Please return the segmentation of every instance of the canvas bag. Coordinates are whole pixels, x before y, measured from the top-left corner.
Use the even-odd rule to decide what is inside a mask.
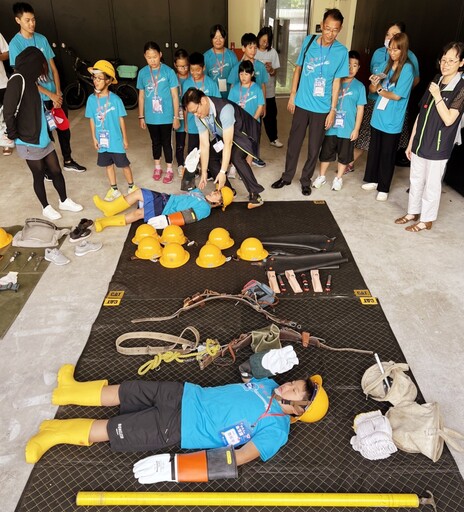
[[[442,454],[445,440],[452,447],[460,452],[464,452],[464,444],[461,446],[457,443],[464,440],[464,435],[443,425],[443,420],[440,414],[438,403],[426,403],[421,405],[415,402],[411,403],[404,403],[391,408],[387,411],[386,416],[389,420],[392,428],[393,441],[398,448],[408,453],[422,453],[434,462],[438,461]]]
[[[49,221],[37,218],[28,218],[25,222],[23,229],[19,231],[14,235],[12,245],[16,247],[54,247],[58,246],[61,237],[70,233],[70,229],[66,228],[58,229],[56,225]]]
[[[271,324],[270,326],[260,329],[252,331],[252,336],[251,347],[253,352],[257,353],[267,351],[273,349],[278,349],[282,348],[280,340],[280,329],[276,324]]]
[[[405,363],[396,363],[392,361],[381,363],[384,369],[385,374],[382,374],[377,364],[373,365],[366,370],[361,381],[361,385],[366,397],[369,396],[375,400],[381,402],[386,401],[395,406],[401,403],[407,403],[414,402],[417,396],[417,388],[409,376],[404,372],[409,370],[409,366]],[[386,391],[384,385],[386,376],[391,380],[391,389]]]

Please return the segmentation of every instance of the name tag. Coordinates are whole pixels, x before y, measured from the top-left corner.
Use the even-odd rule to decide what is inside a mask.
[[[346,115],[346,112],[342,111],[337,111],[336,114],[334,124],[334,128],[344,128],[344,124]]]
[[[318,77],[314,79],[313,96],[318,97],[323,97],[325,96],[325,92],[326,80],[324,77]]]
[[[243,420],[238,423],[220,431],[220,435],[225,446],[234,446],[244,444],[251,440],[252,436],[252,432],[247,420]]]
[[[377,108],[379,110],[385,110],[386,106],[387,107],[389,100],[388,98],[382,97],[378,103]]]
[[[163,113],[163,111],[162,98],[159,96],[154,96],[152,99],[152,109],[153,113]]]
[[[45,115],[48,126],[50,130],[51,131],[57,129],[57,126],[54,118],[50,111],[45,111]]]
[[[214,150],[218,153],[222,151],[224,147],[224,144],[222,140],[217,140],[213,145]]]
[[[218,79],[218,83],[219,91],[222,92],[226,92],[227,90],[227,80],[224,78],[220,78]]]
[[[110,139],[108,130],[103,130],[99,132],[99,138],[98,143],[100,148],[109,148]]]

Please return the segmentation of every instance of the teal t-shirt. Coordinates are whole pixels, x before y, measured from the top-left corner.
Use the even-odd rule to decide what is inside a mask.
[[[261,62],[255,59],[253,63],[254,71],[254,77],[257,85],[261,86],[267,84],[269,77],[268,73],[264,64]],[[240,63],[237,63],[231,71],[228,78],[228,83],[233,85],[239,83],[240,83],[239,76],[239,67]]]
[[[211,211],[211,206],[206,199],[203,193],[198,189],[196,188],[191,191],[184,193],[171,195],[163,210],[162,215],[168,215],[190,209],[194,210],[197,220],[201,220],[209,216]]]
[[[14,69],[16,58],[25,48],[33,46],[39,49],[44,55],[49,65],[48,81],[39,81],[39,85],[52,92],[52,93],[56,93],[56,87],[51,69],[50,62],[56,55],[44,35],[35,32],[31,38],[26,38],[21,35],[21,33],[17,33],[12,39],[9,44],[9,58],[10,64]],[[50,98],[44,94],[41,95],[43,101],[48,101]]]
[[[259,106],[263,106],[265,103],[263,92],[261,87],[254,82],[253,81],[248,89],[248,87],[244,87],[240,84],[233,85],[229,94],[228,99],[243,108],[247,112],[254,117],[256,111]],[[259,123],[261,118],[258,118]]]
[[[380,108],[385,104],[385,99],[379,95],[375,104],[371,120],[371,126],[386,133],[393,134],[401,133],[405,117],[408,101],[411,91],[414,78],[413,68],[411,64],[406,62],[396,83],[390,82],[394,70],[390,70],[387,77],[381,83],[382,88],[401,97],[399,101],[391,100],[387,101],[384,109]]]
[[[204,75],[203,80],[197,82],[191,77],[185,80],[183,84],[183,95],[189,88],[193,87],[202,90],[206,96],[208,96],[220,98],[221,96],[217,83],[207,75]],[[188,133],[193,134],[198,134],[198,130],[195,121],[195,117],[193,113],[188,113],[187,121],[188,123]]]
[[[137,79],[137,89],[144,91],[144,114],[146,123],[155,125],[168,124],[172,124],[174,118],[178,113],[174,113],[172,97],[172,89],[178,87],[178,80],[174,70],[162,63],[158,69],[152,70],[148,65],[144,67],[139,71]]]
[[[181,448],[186,449],[204,449],[221,447],[227,444],[222,436],[234,426],[247,424],[250,437],[242,440],[236,446],[240,445],[252,440],[258,450],[263,461],[270,459],[287,442],[290,428],[290,417],[283,413],[279,404],[274,399],[267,414],[266,411],[271,399],[272,392],[278,385],[273,379],[252,379],[248,384],[232,384],[216,387],[203,387],[189,383],[184,384],[181,413]]]
[[[93,119],[95,126],[95,136],[98,142],[101,140],[101,136],[107,132],[109,144],[108,147],[100,147],[98,150],[99,153],[105,152],[118,153],[127,153],[124,147],[122,131],[120,125],[120,117],[127,116],[126,111],[122,101],[116,94],[110,92],[108,96],[99,98],[94,94],[90,95],[87,101],[85,113],[85,117]]]
[[[358,80],[355,78],[349,83],[341,83],[337,105],[337,113],[334,125],[326,131],[326,136],[336,136],[339,138],[349,139],[355,126],[358,105],[366,105],[366,91],[364,85]],[[343,123],[337,120],[343,118]]]
[[[204,53],[205,65],[206,74],[216,82],[219,88],[218,79],[227,79],[232,68],[237,64],[238,60],[235,52],[225,47],[223,54],[216,54],[212,48],[211,48]],[[230,87],[229,89],[221,93],[223,98],[227,98]]]
[[[317,113],[328,113],[331,107],[332,91],[333,79],[347,77],[349,74],[349,66],[348,51],[342,44],[335,40],[331,46],[327,47],[323,47],[318,41],[319,37],[315,37],[307,51],[306,49],[312,36],[307,36],[302,45],[299,56],[297,60],[297,65],[301,66],[301,72],[300,81],[295,100],[295,105],[300,108]],[[306,50],[306,54],[303,61],[303,57]]]

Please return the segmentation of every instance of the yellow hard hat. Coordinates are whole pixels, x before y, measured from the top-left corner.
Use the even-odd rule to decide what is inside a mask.
[[[322,377],[319,375],[314,375],[308,378],[315,386],[314,393],[310,403],[307,407],[304,413],[300,416],[292,419],[292,423],[299,421],[306,423],[312,423],[321,420],[327,413],[329,406],[329,399],[327,394],[322,385]]]
[[[234,199],[234,194],[233,190],[229,187],[227,186],[223,186],[220,190],[222,197],[223,204],[222,207],[222,211],[225,211],[226,207],[232,203]]]
[[[175,243],[182,245],[186,243],[188,239],[184,235],[183,231],[181,227],[173,224],[174,225],[169,225],[165,227],[160,238],[160,241],[162,244]]]
[[[139,241],[138,247],[135,253],[135,256],[141,259],[148,260],[159,258],[162,254],[162,249],[159,241],[156,237],[146,236]]]
[[[213,268],[218,267],[224,264],[227,258],[222,254],[221,250],[218,246],[208,243],[200,249],[198,258],[196,260],[197,265],[203,268]]]
[[[215,245],[222,250],[232,247],[234,244],[234,240],[230,236],[229,232],[223,228],[219,227],[213,229],[210,233],[208,239],[208,243]]]
[[[142,238],[149,236],[159,239],[159,236],[155,228],[149,224],[143,224],[139,225],[134,236],[132,239],[132,242],[137,245],[138,245]]]
[[[10,244],[12,240],[13,236],[5,231],[3,228],[0,228],[0,248],[2,248]]]
[[[265,250],[261,242],[256,238],[251,237],[244,240],[241,245],[240,249],[237,250],[237,254],[239,258],[248,261],[259,261],[265,259],[268,255],[268,251]]]
[[[111,77],[113,85],[114,84],[118,83],[116,77],[116,73],[114,67],[111,63],[106,60],[100,60],[95,63],[93,67],[88,67],[87,69],[91,74],[95,74],[97,72],[102,72]]]
[[[175,243],[169,243],[163,248],[163,253],[159,261],[160,261],[161,265],[167,268],[177,268],[185,264],[190,259],[190,254],[183,248],[181,244]]]

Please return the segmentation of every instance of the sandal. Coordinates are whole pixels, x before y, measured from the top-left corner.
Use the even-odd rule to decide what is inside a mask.
[[[416,221],[419,220],[419,214],[405,214],[405,215],[395,220],[395,224],[405,224],[412,221]],[[413,215],[412,216],[412,217],[409,216]]]
[[[83,218],[82,218],[79,223],[77,227],[83,230],[90,228],[93,224],[93,221],[89,219]]]
[[[430,230],[432,227],[432,221],[428,222],[420,222],[416,224],[407,227],[404,229],[410,232],[418,232],[424,230]]]

